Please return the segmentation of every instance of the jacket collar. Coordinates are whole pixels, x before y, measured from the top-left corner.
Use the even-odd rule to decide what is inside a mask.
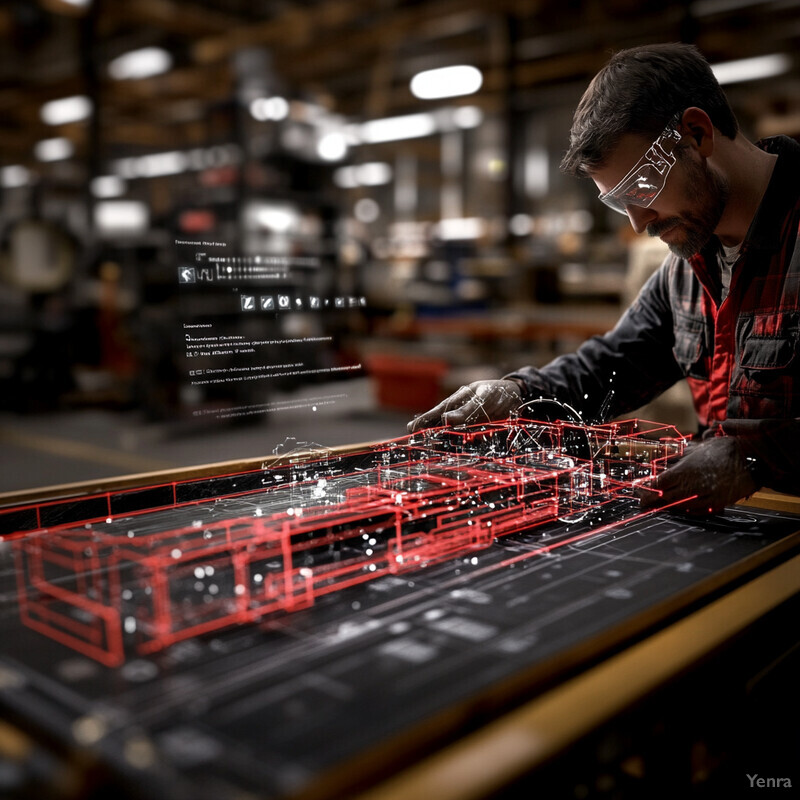
[[[800,196],[800,144],[786,135],[765,138],[755,144],[763,150],[778,156],[767,188],[750,226],[741,248],[741,256],[766,256],[779,250],[782,245],[782,233],[787,217],[797,204]],[[704,248],[688,260],[695,273],[713,297],[717,297],[719,280],[715,266],[720,241],[713,235]]]
[[[755,215],[742,247],[743,252],[761,251],[765,253],[774,252],[780,249],[782,237],[781,233],[786,221],[786,217],[797,204],[800,193],[800,144],[786,136],[775,136],[756,142],[762,150],[778,155],[769,184]]]

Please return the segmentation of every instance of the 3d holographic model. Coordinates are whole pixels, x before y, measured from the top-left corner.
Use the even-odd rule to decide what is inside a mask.
[[[223,495],[164,503],[160,508],[134,513],[113,513],[28,534],[13,541],[18,561],[20,609],[24,624],[106,665],[121,665],[129,653],[151,654],[187,638],[311,606],[317,598],[387,574],[405,573],[491,546],[496,539],[559,520],[566,523],[592,514],[596,526],[580,539],[641,514],[636,503],[628,502],[626,516],[604,515],[605,507],[633,494],[633,488],[659,473],[683,452],[685,440],[674,427],[634,420],[593,426],[512,418],[500,423],[431,429],[352,452],[337,454],[320,450],[288,453],[257,472],[228,477]],[[567,526],[530,555],[543,554],[579,538]]]

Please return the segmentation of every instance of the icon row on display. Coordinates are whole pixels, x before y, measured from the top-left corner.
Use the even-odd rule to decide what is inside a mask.
[[[178,268],[178,280],[180,284],[193,284],[199,282],[214,282],[214,271],[209,267],[197,267],[185,265]]]
[[[295,296],[286,294],[264,295],[240,294],[241,311],[281,311],[320,310],[326,308],[334,308],[338,309],[366,307],[366,298],[362,296],[338,296],[331,298],[323,298],[317,295]]]

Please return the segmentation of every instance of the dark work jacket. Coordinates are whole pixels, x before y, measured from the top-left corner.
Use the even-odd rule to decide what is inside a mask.
[[[506,377],[518,379],[524,385],[524,399],[555,397],[572,405],[588,422],[602,421],[632,412],[684,377],[690,385],[701,430],[737,436],[745,454],[759,462],[758,482],[777,490],[800,494],[800,243],[800,145],[787,137],[774,137],[758,143],[761,148],[778,156],[769,185],[743,243],[726,299],[720,303],[721,282],[716,257],[718,242],[715,236],[702,252],[686,260],[670,254],[611,332],[585,342],[575,353],[559,357],[541,369],[525,367]]]

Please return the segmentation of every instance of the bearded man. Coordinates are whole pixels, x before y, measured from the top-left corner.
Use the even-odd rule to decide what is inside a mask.
[[[783,135],[752,143],[742,134],[735,116],[707,61],[693,45],[658,43],[617,52],[590,83],[575,112],[562,170],[595,181],[601,202],[629,218],[634,231],[660,237],[672,251],[610,333],[588,340],[574,353],[562,356],[541,368],[523,367],[501,379],[473,382],[409,423],[409,429],[503,419],[535,397],[555,398],[574,407],[585,419],[603,421],[632,412],[680,380],[688,380],[698,418],[698,436],[681,461],[661,474],[641,496],[643,506],[682,501],[687,512],[713,513],[764,486],[800,495],[800,244],[800,144]]]

